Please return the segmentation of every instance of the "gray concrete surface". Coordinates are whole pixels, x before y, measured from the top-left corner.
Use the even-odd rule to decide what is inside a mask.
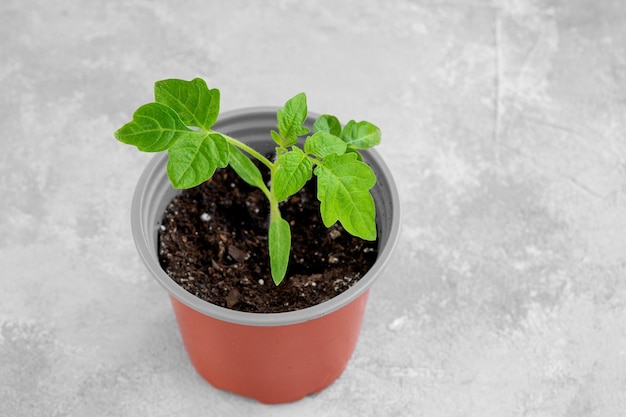
[[[626,415],[626,3],[616,0],[505,0],[293,1],[1,0],[0,11],[0,416],[450,416],[605,417]],[[137,106],[151,100],[153,81],[170,77],[189,79],[198,76],[222,90],[222,109],[280,104],[297,92],[307,91],[310,110],[377,122],[384,134],[380,152],[388,159],[400,189],[404,218],[399,247],[386,276],[374,286],[358,346],[345,374],[326,390],[296,403],[269,407],[211,388],[197,376],[186,358],[165,292],[148,277],[135,251],[129,228],[129,205],[135,182],[150,156],[115,142],[112,135]]]

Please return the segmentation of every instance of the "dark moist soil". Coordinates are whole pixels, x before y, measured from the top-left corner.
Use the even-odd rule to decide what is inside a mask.
[[[281,205],[282,216],[291,224],[292,242],[290,263],[285,280],[277,287],[271,279],[267,243],[267,235],[269,206],[263,192],[245,183],[229,168],[217,170],[209,181],[197,187],[185,190],[169,204],[165,211],[159,235],[159,260],[167,274],[187,291],[213,304],[239,311],[267,313],[298,310],[321,303],[341,293],[357,282],[371,268],[377,256],[377,241],[370,242],[351,236],[338,223],[327,229],[321,220],[314,181],[309,181],[304,188]]]

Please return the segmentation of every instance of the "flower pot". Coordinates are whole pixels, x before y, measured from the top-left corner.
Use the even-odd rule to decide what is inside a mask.
[[[320,391],[341,376],[356,345],[370,286],[383,272],[399,234],[399,197],[390,172],[376,150],[363,151],[364,160],[377,174],[377,183],[371,192],[376,202],[379,251],[375,264],[354,286],[328,301],[302,310],[280,313],[249,313],[232,310],[214,305],[198,298],[184,290],[163,271],[158,260],[158,230],[164,209],[179,191],[172,188],[166,173],[167,154],[158,154],[149,163],[139,180],[132,203],[132,231],[139,254],[152,276],[168,291],[188,355],[197,372],[213,386],[267,403],[279,403],[295,401],[309,394]],[[259,108],[224,113],[214,127],[218,131],[237,138],[265,154],[275,148],[268,134],[276,125],[276,108]],[[311,128],[316,117],[310,115],[306,123]]]

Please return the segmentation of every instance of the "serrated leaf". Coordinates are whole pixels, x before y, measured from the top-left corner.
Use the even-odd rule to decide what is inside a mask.
[[[295,96],[286,102],[285,106],[277,111],[277,116],[278,128],[281,139],[278,143],[283,146],[290,146],[296,143],[299,136],[306,135],[310,130],[303,125],[307,117],[308,111],[306,101],[306,94],[300,93]]]
[[[371,123],[366,121],[356,122],[351,119],[341,131],[340,137],[348,146],[357,149],[368,149],[379,144],[381,139],[381,134],[380,129]]]
[[[324,132],[329,133],[336,136],[340,135],[342,128],[341,124],[337,117],[330,115],[325,114],[318,117],[314,123],[313,128],[315,132]]]
[[[232,145],[229,145],[229,164],[234,170],[244,181],[253,186],[260,188],[265,185],[260,171],[250,158],[238,149]]]
[[[275,169],[272,181],[272,188],[275,196],[278,201],[284,200],[293,194],[299,191],[312,176],[312,163],[304,152],[298,148],[293,148],[292,150],[279,156],[275,163]]]
[[[190,131],[172,109],[160,103],[150,103],[141,106],[134,112],[132,121],[126,124],[114,133],[114,136],[123,143],[136,146],[140,151],[149,152],[159,152],[165,150],[176,140],[181,136]]]
[[[217,167],[225,167],[229,161],[229,145],[223,137],[219,134],[208,134],[200,132],[191,132],[186,135],[178,139],[168,150],[168,154],[169,158],[167,166],[167,173],[174,188],[190,188],[198,185],[209,179],[213,174]]]
[[[366,240],[376,240],[375,209],[374,200],[369,190],[373,187],[376,181],[375,175],[371,168],[365,163],[358,161],[356,153],[347,153],[343,155],[328,155],[323,162],[318,164],[315,170],[315,174],[318,179],[318,198],[321,204],[320,209],[324,224],[328,227],[339,221],[350,234]]]
[[[346,152],[347,144],[338,137],[332,134],[323,131],[319,131],[306,139],[304,150],[306,152],[317,156],[323,158],[331,154],[335,154],[340,155]]]
[[[162,80],[155,83],[155,98],[157,102],[167,105],[175,111],[186,125],[191,126],[195,126],[205,130],[210,130],[211,126],[216,122],[218,116],[220,105],[220,93],[218,89],[209,89],[205,81],[199,78],[196,78],[190,81],[175,79]]]
[[[291,233],[289,223],[285,220],[279,217],[277,217],[270,222],[268,237],[268,242],[270,258],[271,275],[276,285],[280,284],[284,278],[287,270],[290,255],[291,237]]]

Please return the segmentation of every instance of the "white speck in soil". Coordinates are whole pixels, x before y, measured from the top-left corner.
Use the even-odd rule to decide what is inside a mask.
[[[259,285],[264,285],[264,280],[263,279],[259,279],[258,281]]]
[[[202,213],[202,215],[200,217],[202,221],[207,222],[211,220],[211,215],[207,213]]]

